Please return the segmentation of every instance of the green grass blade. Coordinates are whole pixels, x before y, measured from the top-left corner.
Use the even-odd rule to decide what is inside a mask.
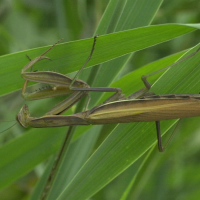
[[[36,132],[32,132],[27,134],[22,137],[16,139],[5,145],[0,148],[0,156],[2,161],[0,164],[0,188],[3,188],[12,182],[25,174],[31,170],[35,166],[57,151],[63,139],[64,134],[55,134],[55,132],[50,133],[50,132],[45,133],[41,134]]]

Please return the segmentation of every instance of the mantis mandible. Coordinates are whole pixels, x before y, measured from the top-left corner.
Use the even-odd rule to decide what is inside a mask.
[[[29,112],[27,104],[23,106],[17,116],[18,122],[24,127],[36,127],[34,128],[68,126],[98,124],[107,124],[126,123],[137,122],[154,121],[156,122],[156,126],[159,151],[164,151],[166,147],[171,139],[170,137],[165,147],[162,146],[161,134],[160,127],[160,121],[163,120],[199,116],[200,114],[200,94],[180,94],[158,95],[153,95],[148,92],[151,88],[151,84],[147,81],[147,77],[148,77],[173,66],[178,63],[183,61],[195,55],[200,49],[200,48],[193,53],[177,62],[165,68],[142,77],[142,80],[145,86],[144,88],[134,93],[127,97],[124,97],[121,93],[120,89],[116,88],[116,90],[110,89],[117,93],[110,97],[117,96],[117,100],[113,100],[113,98],[110,98],[101,104],[89,110],[71,115],[67,116],[60,116],[59,114],[65,111],[66,108],[61,109],[58,107],[54,107],[55,112],[49,112],[43,116],[39,118],[32,117]],[[94,90],[82,88],[79,88],[74,91],[94,91]]]

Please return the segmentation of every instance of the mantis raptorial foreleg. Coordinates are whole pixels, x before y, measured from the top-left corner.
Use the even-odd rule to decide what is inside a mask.
[[[48,111],[45,115],[57,115],[62,113],[72,106],[84,96],[88,94],[88,101],[86,105],[86,110],[89,103],[90,98],[88,92],[92,91],[103,92],[115,92],[115,94],[110,97],[106,102],[113,101],[123,96],[120,88],[92,88],[85,82],[76,78],[91,58],[94,51],[97,36],[95,36],[91,52],[89,56],[84,64],[78,72],[73,79],[70,78],[62,74],[55,72],[43,71],[39,71],[33,72],[32,68],[34,64],[41,60],[46,59],[51,59],[44,56],[47,52],[51,50],[60,40],[52,46],[40,56],[32,60],[22,69],[21,74],[25,81],[22,90],[22,95],[25,99],[29,100],[33,100],[58,96],[71,94],[68,98],[58,104]],[[50,84],[54,86],[52,86],[43,88],[37,91],[30,93],[26,93],[27,86],[29,81],[33,81],[36,82]],[[30,72],[26,72],[30,68]]]
[[[33,100],[52,97],[56,96],[72,94],[72,95],[62,102],[56,108],[54,107],[47,113],[45,114],[58,114],[62,112],[70,107],[86,94],[86,92],[82,91],[73,92],[69,86],[72,81],[72,79],[62,74],[54,72],[40,71],[33,72],[32,68],[33,68],[34,63],[35,64],[39,61],[45,59],[49,59],[50,61],[50,58],[44,56],[47,52],[51,50],[60,40],[58,42],[53,45],[46,51],[43,54],[36,58],[32,60],[22,69],[21,74],[22,76],[25,80],[22,90],[22,94],[23,98],[29,100]],[[27,86],[29,81],[33,81],[42,83],[51,84],[54,86],[49,86],[33,92],[31,93],[26,93]],[[88,84],[81,80],[76,80],[73,85],[74,87],[78,87],[89,88]],[[92,52],[91,50],[91,55],[92,55],[94,48],[96,38],[95,36]],[[27,73],[27,71],[30,67],[31,71]]]

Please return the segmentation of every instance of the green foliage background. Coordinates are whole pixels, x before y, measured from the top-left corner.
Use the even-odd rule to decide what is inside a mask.
[[[199,24],[189,26],[177,24],[199,23],[199,10],[200,4],[198,0],[189,1],[183,0],[169,1],[155,0],[150,1],[140,0],[131,0],[123,1],[119,0],[73,1],[44,1],[34,0],[8,1],[0,1],[0,66],[1,104],[0,108],[1,130],[7,129],[13,122],[2,122],[14,118],[24,103],[29,104],[31,115],[39,116],[65,97],[54,98],[45,100],[26,102],[21,97],[20,90],[23,84],[23,80],[20,76],[21,68],[27,63],[26,54],[33,58],[38,56],[48,48],[43,46],[54,44],[59,38],[64,38],[64,44],[58,45],[46,55],[51,58],[53,62],[43,61],[34,66],[38,70],[53,70],[72,76],[80,67],[87,57],[91,47],[93,34],[99,34],[94,55],[79,78],[84,80],[94,87],[121,87],[126,96],[143,87],[140,77],[162,68],[176,61],[184,52],[178,52],[199,44]],[[154,122],[146,123],[134,123],[117,125],[77,127],[69,148],[65,153],[62,165],[59,169],[55,182],[47,199],[102,199],[108,200],[123,199],[196,199],[200,196],[199,187],[200,182],[199,171],[200,140],[199,131],[199,117],[183,120],[169,148],[163,153],[158,153],[156,142],[155,126]],[[2,190],[0,194],[2,200],[21,199],[38,199],[54,157],[59,148],[68,128],[25,129],[17,125],[12,128],[0,134],[1,147],[0,152],[0,186]],[[149,78],[151,83],[156,82],[151,91],[157,94],[180,93],[199,93],[200,84],[199,79],[199,53],[196,56],[167,71],[160,79],[159,74]],[[106,98],[107,94],[103,96],[93,92],[90,107],[92,107]],[[176,121],[162,122],[162,133],[166,132]],[[71,109],[65,115],[81,111],[84,101]],[[172,131],[168,131],[163,139],[168,138]],[[161,43],[176,37],[178,38],[169,42]],[[133,55],[127,53],[139,51]],[[30,87],[41,87],[38,84]],[[151,24],[158,26],[146,27]],[[157,24],[166,24],[161,27]]]

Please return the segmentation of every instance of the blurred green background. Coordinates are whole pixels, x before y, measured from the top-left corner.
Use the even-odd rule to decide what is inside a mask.
[[[22,0],[14,1],[0,0],[0,55],[3,55],[38,47],[52,44],[60,38],[64,38],[64,42],[92,37],[104,11],[109,1],[107,0],[75,0],[71,1],[63,0]],[[161,154],[157,153],[157,149],[154,150],[154,156],[146,167],[144,175],[138,180],[137,191],[131,199],[191,199],[196,199],[200,197],[200,193],[199,189],[200,183],[200,177],[198,169],[200,164],[199,158],[200,156],[200,138],[198,128],[199,118],[185,120],[181,124],[172,143],[165,154]],[[152,61],[193,46],[199,42],[199,32],[194,32],[187,35],[180,37],[175,40],[146,49],[136,53],[120,74],[118,78],[129,72],[134,67],[136,69]],[[158,11],[152,23],[153,24],[176,23],[198,23],[200,20],[200,2],[197,0],[166,0]],[[41,173],[39,167],[35,171],[31,172],[2,191],[0,193],[0,199],[5,200],[24,199],[28,199]],[[95,195],[92,199],[96,200],[99,199],[111,200],[119,199],[119,195],[121,195],[131,179],[130,174],[133,169],[130,166],[128,169]],[[17,113],[23,100],[18,100],[19,93],[16,93],[16,101],[14,105],[12,104],[10,108],[13,112],[6,118],[9,119]],[[5,137],[1,137],[1,144],[8,141],[14,137],[18,136],[21,130],[18,126],[18,131]],[[193,128],[193,134],[183,137],[182,130],[187,129],[188,124]],[[9,105],[9,95],[3,97]],[[4,113],[6,106],[1,106],[0,111]],[[138,165],[141,163],[139,159]],[[3,87],[3,82],[0,86]]]
[[[37,0],[33,1],[33,0],[6,1],[2,0],[0,3],[0,18],[1,22],[0,27],[0,42],[1,46],[0,51],[0,55],[21,51],[28,49],[52,44],[60,38],[64,38],[64,42],[92,37],[95,30],[108,3],[108,0],[84,0],[64,1],[42,0],[44,1]],[[164,1],[157,13],[152,23],[152,24],[177,23],[197,23],[200,15],[198,11],[200,4],[197,0],[180,0],[174,1],[170,0],[168,1]],[[149,50],[145,50],[146,53],[140,52],[140,55],[135,56],[134,60],[137,60],[137,66],[159,58],[189,47],[199,42],[196,31],[194,35],[190,35],[179,38],[175,41],[153,47]]]

